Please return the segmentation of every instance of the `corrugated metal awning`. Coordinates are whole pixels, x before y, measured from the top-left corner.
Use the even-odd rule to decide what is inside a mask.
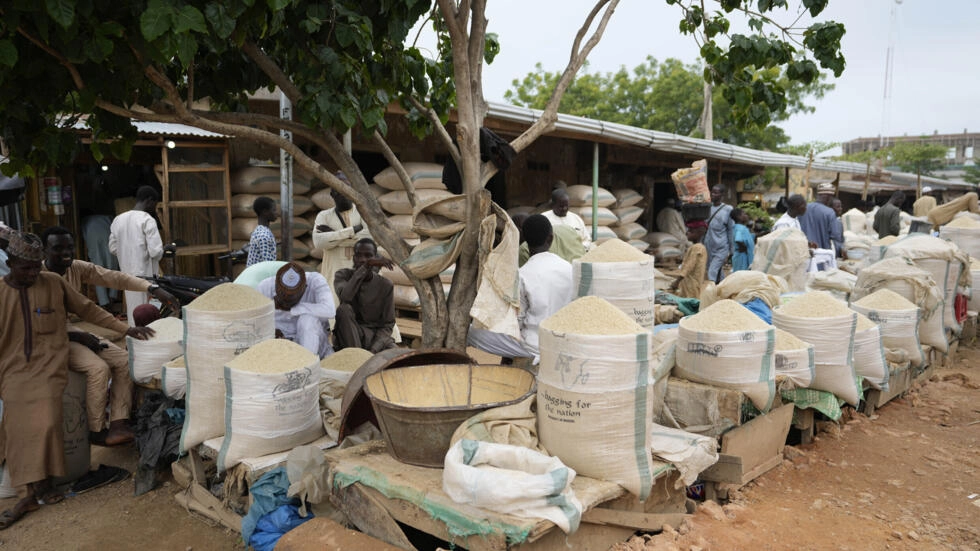
[[[232,136],[228,136],[187,125],[174,123],[134,121],[132,123],[139,133],[145,135],[179,137],[212,138],[229,138]],[[72,127],[77,130],[90,130],[85,120],[78,120]]]

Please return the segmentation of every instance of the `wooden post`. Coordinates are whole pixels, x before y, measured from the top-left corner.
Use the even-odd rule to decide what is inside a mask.
[[[804,177],[803,183],[805,187],[806,191],[806,197],[808,202],[812,201],[813,197],[813,193],[811,187],[810,189],[809,180],[811,167],[813,160],[813,151],[811,150],[809,155]]]
[[[784,167],[785,187],[785,191],[784,196],[787,200],[791,194],[790,189],[790,171],[789,167]]]
[[[866,176],[862,192],[862,197],[861,195],[862,202],[867,202],[867,197],[869,190],[870,181],[871,161],[869,160],[867,164]]]
[[[916,199],[922,198],[921,197],[922,192],[921,175],[921,168],[917,168],[917,182]]]

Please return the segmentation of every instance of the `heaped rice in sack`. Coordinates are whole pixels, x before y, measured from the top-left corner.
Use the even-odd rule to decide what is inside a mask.
[[[156,376],[160,376],[163,365],[183,353],[183,322],[180,318],[168,317],[156,320],[147,326],[155,331],[155,335],[148,340],[140,340],[127,336],[126,340],[129,359],[130,378],[137,383],[146,383]]]
[[[319,408],[319,357],[298,344],[284,339],[272,339],[258,343],[225,364],[224,371],[226,390],[226,404],[225,433],[217,460],[219,471],[231,468],[247,457],[257,457],[287,450],[312,442],[324,434]]]
[[[696,382],[742,390],[759,410],[768,411],[775,396],[775,334],[773,328],[739,303],[726,299],[714,303],[697,314],[681,318],[678,329],[675,375]]]
[[[857,313],[850,310],[845,303],[836,299],[825,291],[812,291],[796,297],[773,311],[773,325],[791,333],[802,340],[814,345],[814,355],[815,367],[813,380],[809,388],[827,391],[855,406],[859,403],[861,390],[853,363],[854,334],[857,322]]]
[[[610,239],[573,261],[573,284],[577,297],[588,296],[599,296],[614,305],[643,327],[651,330],[655,324],[654,307],[655,292],[653,263],[654,259],[619,239]]]
[[[930,273],[942,292],[944,302],[943,311],[943,326],[958,335],[961,329],[954,312],[954,303],[958,286],[969,287],[972,282],[972,277],[969,270],[969,257],[954,244],[929,235],[914,234],[893,243],[885,250],[883,258],[902,257],[912,260],[916,266]]]
[[[537,420],[540,443],[551,453],[582,475],[616,482],[644,501],[648,495],[653,483],[651,444],[653,397],[651,366],[653,355],[653,334],[604,299],[587,296],[577,299],[542,322],[539,333],[541,358],[537,380]]]
[[[176,400],[185,398],[186,388],[186,366],[182,355],[164,364],[161,373],[161,387],[165,395]]]
[[[949,240],[956,244],[959,248],[970,256],[980,258],[980,222],[968,216],[963,216],[956,218],[950,222],[940,227],[940,238]]]
[[[775,367],[776,375],[787,377],[797,388],[807,388],[811,385],[814,375],[815,368],[814,349],[813,345],[798,338],[789,332],[775,328]]]
[[[854,365],[856,374],[868,381],[870,385],[877,389],[888,390],[889,371],[881,336],[880,329],[876,323],[863,314],[859,313],[854,338]]]
[[[851,303],[851,308],[879,325],[881,333],[882,343],[885,349],[896,349],[904,351],[914,367],[920,367],[926,365],[927,359],[921,348],[919,340],[919,326],[920,308],[902,296],[887,288],[883,288]]]
[[[275,337],[274,302],[252,288],[234,283],[225,283],[211,289],[183,308],[183,316],[185,329],[184,352],[187,372],[186,391],[186,413],[181,438],[181,451],[185,452],[208,439],[223,435],[225,428],[225,392],[224,365],[255,344]]]

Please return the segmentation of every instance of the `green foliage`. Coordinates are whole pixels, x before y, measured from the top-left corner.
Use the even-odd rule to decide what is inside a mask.
[[[932,171],[941,167],[946,156],[948,148],[939,144],[907,142],[899,142],[887,148],[887,158],[889,163],[899,166],[901,170],[918,174],[928,174]]]
[[[811,141],[800,144],[796,144],[784,146],[781,150],[782,153],[804,156],[815,155],[823,152],[840,145],[840,142]]]
[[[969,166],[964,168],[964,173],[963,177],[966,182],[976,184],[980,184],[980,167],[976,166]]]
[[[767,232],[773,226],[774,222],[772,218],[767,211],[755,203],[751,202],[738,203],[737,207],[741,209],[755,222],[753,227],[757,231]]]
[[[564,113],[684,135],[695,135],[703,107],[703,85],[702,68],[698,65],[686,65],[672,57],[660,63],[650,55],[645,61],[629,72],[625,67],[614,73],[591,73],[586,70],[579,75],[562,98],[560,111]],[[713,105],[715,138],[738,145],[760,149],[778,150],[790,140],[782,129],[773,125],[761,127],[737,124],[733,116],[733,107],[725,98],[725,86],[715,87]],[[560,76],[559,72],[547,72],[537,63],[536,71],[512,82],[513,89],[505,92],[505,99],[514,104],[543,109]],[[805,102],[811,97],[820,97],[834,86],[824,83],[821,78],[808,85],[786,79],[783,110],[771,114],[775,121],[783,121],[793,113],[810,112],[814,109]],[[777,68],[766,70],[779,80]]]

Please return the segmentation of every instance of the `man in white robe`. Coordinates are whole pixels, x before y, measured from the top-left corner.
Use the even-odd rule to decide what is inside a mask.
[[[364,224],[356,207],[350,200],[333,189],[330,194],[335,203],[335,207],[320,212],[316,217],[312,233],[313,247],[323,251],[320,273],[328,282],[333,282],[335,273],[339,270],[353,267],[354,246],[360,239],[370,238],[370,234]],[[339,171],[337,177],[347,183],[347,177]],[[337,294],[333,293],[334,304],[340,303]]]
[[[267,278],[258,284],[257,290],[275,302],[275,321],[277,337],[285,338],[294,342],[323,358],[331,354],[334,350],[330,339],[329,322],[337,314],[331,288],[321,274],[314,272],[304,272],[301,266],[294,263],[287,263],[277,271],[276,276]]]
[[[160,197],[156,190],[149,186],[142,186],[137,191],[137,202],[133,209],[117,216],[112,222],[108,244],[109,251],[117,257],[120,271],[137,277],[158,275],[159,271],[159,262],[163,255],[164,248],[156,221],[150,213],[154,212]],[[125,291],[125,297],[127,309],[127,318],[130,326],[134,326],[133,312],[136,307],[150,301],[147,292]]]
[[[591,233],[591,228],[588,228],[581,217],[575,213],[569,211],[569,197],[565,189],[560,188],[552,191],[552,209],[541,214],[548,219],[552,226],[565,225],[571,227],[578,233],[583,245],[587,251],[592,248]]]

